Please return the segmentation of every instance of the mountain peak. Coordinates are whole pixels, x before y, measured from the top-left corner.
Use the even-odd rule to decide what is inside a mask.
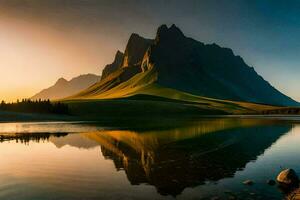
[[[135,33],[132,33],[130,36],[129,41],[128,39],[128,43],[131,43],[141,39],[142,38],[139,34]]]
[[[158,35],[161,33],[169,31],[168,30],[168,28],[166,24],[162,24],[164,25],[159,26],[157,32]]]
[[[130,37],[127,44],[124,55],[124,59],[122,65],[124,67],[126,67],[131,66],[140,62],[141,62],[144,55],[146,51],[153,42],[153,40],[144,38],[139,35],[135,33],[132,33]]]
[[[176,39],[184,37],[184,35],[182,31],[174,24],[172,24],[168,29],[167,25],[163,24],[158,28],[156,37],[156,41],[158,41],[162,39]]]
[[[55,84],[55,85],[59,85],[63,84],[68,83],[68,81],[62,77],[60,78],[59,78]]]
[[[122,63],[124,57],[124,53],[118,50],[116,54],[115,53],[115,57],[113,63],[113,64],[118,66],[119,68]]]
[[[31,97],[31,99],[49,99],[51,100],[64,98],[66,97],[77,93],[84,89],[85,89],[94,84],[100,80],[100,76],[98,76],[94,74],[84,74],[73,78],[69,81],[63,78],[59,78],[56,82],[55,85],[53,85],[48,88],[42,90],[38,93]]]
[[[101,81],[103,79],[104,79],[110,74],[114,72],[120,68],[122,64],[124,56],[124,53],[118,50],[115,55],[114,60],[111,64],[106,65],[102,71]]]
[[[123,56],[123,52],[122,52],[119,50],[117,50],[117,52],[115,56],[116,58],[120,56]]]
[[[183,35],[183,32],[174,24],[172,24],[169,29],[169,31]]]

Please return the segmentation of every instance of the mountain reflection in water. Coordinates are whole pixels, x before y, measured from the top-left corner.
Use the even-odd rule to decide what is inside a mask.
[[[227,126],[226,121],[221,121],[218,128],[218,123],[212,123],[213,127],[208,123],[201,123],[197,126],[187,127],[176,129],[150,132],[114,131],[104,131],[97,133],[87,133],[86,136],[100,143],[102,153],[105,158],[113,160],[117,170],[124,169],[131,184],[135,185],[143,183],[147,183],[155,186],[160,194],[165,195],[171,195],[175,196],[179,194],[187,187],[193,187],[202,184],[206,181],[217,181],[224,178],[233,176],[236,171],[245,167],[248,162],[255,159],[261,154],[282,135],[290,130],[289,126],[277,127],[265,125],[257,127],[237,128],[226,130],[221,130]]]
[[[134,131],[126,130],[105,130],[73,134],[61,133],[57,134],[53,133],[33,133],[9,135],[1,135],[0,141],[15,140],[29,144],[30,140],[37,141],[44,140],[52,142],[59,148],[65,145],[69,145],[81,148],[92,148],[100,145],[102,154],[107,159],[111,159],[114,163],[116,170],[124,170],[128,179],[132,185],[138,185],[144,183],[155,186],[159,194],[176,196],[182,193],[185,188],[201,185],[208,181],[217,181],[224,178],[233,176],[237,170],[243,169],[249,161],[255,160],[280,137],[291,129],[292,125],[277,125],[273,121],[259,120],[215,119],[196,121],[181,127],[167,129]]]

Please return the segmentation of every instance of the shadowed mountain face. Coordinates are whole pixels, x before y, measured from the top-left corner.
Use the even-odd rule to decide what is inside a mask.
[[[92,74],[84,74],[86,75],[81,75],[72,79],[69,81],[63,78],[58,79],[58,81],[52,86],[48,88],[43,90],[32,97],[30,98],[33,99],[51,99],[49,100],[59,99],[72,95],[84,89],[85,89],[94,84],[100,80],[100,76],[99,76]]]
[[[150,39],[146,39],[142,37],[137,34],[132,34],[129,39],[124,54],[118,51],[112,64],[105,67],[102,73],[102,80],[104,87],[104,91],[108,90],[128,80],[133,77],[133,76],[142,72],[141,64],[144,56],[146,52],[150,46],[154,41]],[[113,83],[113,86],[108,87],[105,85]],[[103,75],[104,72],[104,77]]]
[[[83,91],[77,98],[88,98],[91,96],[100,96],[104,93],[113,89],[116,94],[120,87],[124,91],[126,87],[130,89],[139,86],[149,85],[155,83],[163,87],[170,88],[202,96],[228,100],[252,102],[265,104],[289,106],[295,106],[299,104],[276,89],[255,72],[253,67],[248,66],[241,57],[235,55],[231,49],[227,48],[223,48],[215,44],[205,44],[192,39],[185,36],[177,26],[173,25],[170,28],[163,24],[158,30],[155,40],[146,39],[136,34],[132,34],[126,47],[122,62],[120,60],[122,55],[118,52],[113,64],[109,65],[103,70],[104,78],[91,89]],[[140,77],[138,82],[130,82],[132,78],[136,75]],[[124,96],[131,96],[130,91]],[[142,75],[147,73],[152,75],[144,75]],[[124,86],[124,82],[129,83]]]
[[[138,74],[136,73],[141,72],[141,68],[140,65],[145,54],[147,50],[153,42],[153,40],[143,38],[137,34],[132,34],[129,39],[124,54],[118,50],[115,56],[114,61],[110,64],[106,65],[102,72],[102,76],[101,79],[102,80],[109,76],[109,75],[115,73],[113,72],[121,71],[125,68],[129,68],[128,71],[131,68],[139,68],[139,70],[138,70],[131,75],[133,75]]]
[[[155,44],[150,47],[148,55],[149,56],[147,65],[153,65],[158,74],[158,78],[157,83],[164,86],[169,87],[199,95],[222,99],[226,99],[278,105],[297,105],[297,103],[290,98],[282,94],[255,72],[254,68],[248,66],[241,57],[234,55],[231,49],[221,47],[215,44],[207,45],[187,37],[174,25],[169,28],[164,25],[158,29]]]
[[[122,66],[125,67],[131,66],[139,64],[140,65],[145,54],[150,45],[154,42],[150,39],[146,39],[142,37],[137,34],[132,34],[129,39],[128,43],[126,47],[124,58]]]
[[[118,51],[117,52],[115,56],[114,61],[112,63],[105,66],[102,72],[101,79],[101,80],[105,78],[110,74],[116,71],[121,68],[124,56],[124,54],[122,52]]]

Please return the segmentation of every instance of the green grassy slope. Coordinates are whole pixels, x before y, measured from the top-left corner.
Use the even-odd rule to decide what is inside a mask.
[[[77,94],[65,99],[67,100],[74,99],[72,100],[95,99],[110,99],[126,97],[134,95],[139,93],[142,89],[156,81],[157,77],[157,73],[153,70],[151,70],[137,74],[128,80],[122,81],[120,77],[125,70],[121,69],[111,74],[103,80],[97,83],[83,91]]]
[[[96,115],[100,113],[108,115],[114,114],[115,115],[128,115],[132,116],[139,115],[157,115],[169,113],[170,114],[184,114],[182,113],[196,114],[252,114],[266,110],[272,110],[280,107],[242,102],[238,102],[215,99],[194,95],[173,89],[162,87],[154,82],[157,78],[157,73],[153,70],[149,70],[145,72],[137,74],[127,81],[121,82],[119,78],[120,72],[112,74],[104,80],[98,83],[76,95],[65,99],[63,101],[69,104],[75,112],[80,114],[89,113],[89,115]]]

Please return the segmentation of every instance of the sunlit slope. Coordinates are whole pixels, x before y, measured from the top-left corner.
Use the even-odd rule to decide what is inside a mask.
[[[157,73],[153,70],[149,70],[145,72],[139,73],[126,81],[120,80],[120,74],[123,73],[119,71],[111,75],[104,80],[96,84],[76,95],[65,99],[66,102],[70,102],[74,101],[78,103],[81,101],[87,103],[87,101],[93,101],[102,100],[108,103],[111,101],[118,99],[133,101],[139,100],[144,102],[147,101],[152,101],[175,103],[177,104],[188,105],[202,109],[211,110],[220,110],[220,111],[232,114],[253,113],[259,112],[263,110],[270,110],[278,108],[274,106],[256,104],[254,103],[238,102],[208,98],[179,91],[174,89],[163,87],[154,83],[157,78]]]
[[[132,77],[127,80],[122,75],[126,73],[125,70],[122,69],[110,75],[106,78],[83,91],[76,95],[70,97],[65,100],[86,99],[109,99],[126,97],[138,94],[154,82],[156,81],[157,77],[157,73],[153,70],[148,71],[139,73]]]

